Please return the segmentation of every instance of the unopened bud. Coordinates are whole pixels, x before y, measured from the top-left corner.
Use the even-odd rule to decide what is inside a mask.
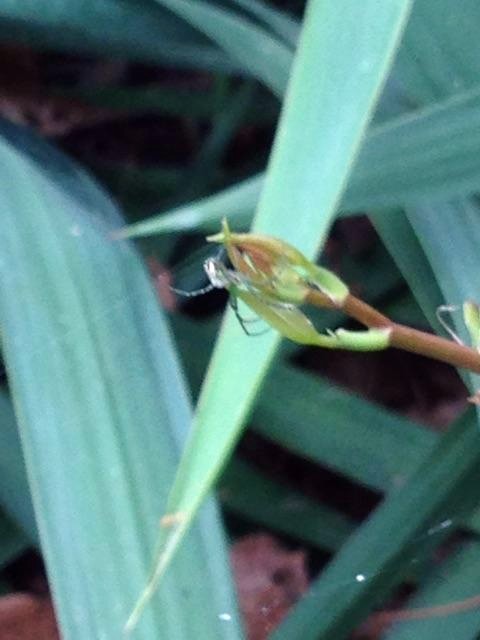
[[[463,313],[465,324],[469,332],[473,348],[480,351],[480,308],[478,304],[472,301],[468,301],[463,304]]]

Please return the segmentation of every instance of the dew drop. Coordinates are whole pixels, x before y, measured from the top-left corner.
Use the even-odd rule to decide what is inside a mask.
[[[232,619],[232,618],[231,614],[227,613],[222,613],[218,615],[218,618],[223,621],[231,621]]]

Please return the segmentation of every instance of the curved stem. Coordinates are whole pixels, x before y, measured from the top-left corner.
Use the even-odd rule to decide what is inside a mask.
[[[332,302],[324,293],[311,289],[304,301],[318,307],[337,309],[341,308],[347,315],[370,328],[391,328],[390,346],[429,357],[480,374],[480,353],[471,348],[441,337],[414,329],[394,322],[363,301],[350,294],[340,307]]]

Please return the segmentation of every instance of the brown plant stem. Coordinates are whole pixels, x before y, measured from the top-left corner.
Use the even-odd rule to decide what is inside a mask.
[[[343,310],[347,315],[370,328],[387,328],[391,329],[390,346],[429,357],[480,374],[480,353],[471,348],[441,337],[414,329],[394,322],[363,301],[350,294],[340,306],[336,304],[320,291],[311,289],[307,295],[305,302],[318,307]]]
[[[374,629],[380,632],[387,626],[396,622],[400,622],[429,619],[436,617],[443,617],[478,608],[480,605],[480,596],[476,595],[461,601],[456,601],[441,605],[411,609],[399,610],[390,610],[382,611],[372,614],[367,621],[366,627],[373,630]]]

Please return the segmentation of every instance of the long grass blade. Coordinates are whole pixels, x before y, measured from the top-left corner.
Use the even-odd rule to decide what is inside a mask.
[[[396,47],[411,4],[399,1],[379,7],[377,2],[362,3],[350,2],[340,10],[337,2],[314,2],[309,4],[283,112],[255,225],[256,230],[287,238],[310,256],[319,248],[326,234]],[[258,338],[254,349],[238,327],[234,316],[229,316],[224,324],[198,405],[192,432],[178,470],[168,504],[168,513],[176,524],[162,534],[163,543],[158,558],[156,580],[162,576],[207,492],[212,485],[236,441],[279,341],[275,334]],[[355,51],[350,45],[354,33],[357,44]]]
[[[0,145],[2,232],[0,236],[0,317],[4,355],[15,405],[39,531],[63,638],[121,638],[127,616],[146,580],[160,514],[164,511],[167,488],[190,417],[190,407],[165,320],[139,258],[127,244],[113,241],[112,230],[122,225],[117,210],[97,185],[63,156],[23,130],[2,123]],[[175,571],[164,584],[147,615],[138,626],[135,637],[146,639],[164,635],[169,638],[240,638],[222,533],[214,507],[210,502],[200,524],[178,556]],[[218,615],[226,610],[231,617],[228,626]]]

